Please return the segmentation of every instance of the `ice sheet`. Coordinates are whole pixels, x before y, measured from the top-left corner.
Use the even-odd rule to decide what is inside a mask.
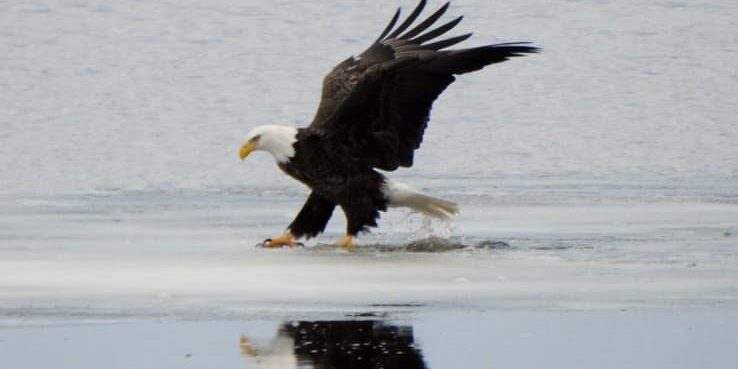
[[[324,245],[341,236],[342,223],[340,217],[330,224],[327,234],[299,249],[268,250],[255,247],[263,239],[280,233],[299,204],[300,197],[263,198],[231,193],[109,193],[58,197],[3,198],[4,215],[2,231],[0,305],[7,324],[50,320],[125,320],[139,317],[232,318],[290,311],[359,311],[369,305],[407,305],[454,309],[528,307],[551,309],[614,309],[643,306],[735,306],[738,295],[738,262],[733,231],[738,228],[738,209],[729,203],[623,203],[512,206],[493,202],[469,204],[452,228],[433,225],[428,229],[419,216],[390,211],[375,234],[358,239],[366,245],[381,244],[390,246],[358,248],[354,253]],[[386,250],[423,236],[451,232],[450,242],[474,245],[486,241],[505,241],[510,248],[476,249],[419,253]]]

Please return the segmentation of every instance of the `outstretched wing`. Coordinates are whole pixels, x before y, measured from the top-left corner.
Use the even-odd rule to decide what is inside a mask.
[[[350,57],[337,65],[324,77],[320,104],[313,122],[319,125],[332,115],[340,104],[351,92],[368,68],[395,59],[395,55],[398,48],[411,43],[411,38],[429,27],[445,13],[451,3],[447,3],[422,23],[404,34],[400,34],[407,30],[423,11],[426,5],[426,0],[420,0],[413,12],[395,29],[401,13],[401,8],[397,9],[393,17],[378,38],[366,50],[355,57]],[[459,23],[463,17],[458,17],[452,21],[425,34],[423,38],[418,38],[415,42],[420,43],[429,41],[446,33]],[[438,50],[451,46],[470,37],[471,33],[445,40],[435,45],[424,45],[427,49]]]
[[[352,161],[385,170],[391,170],[412,165],[414,150],[420,146],[433,102],[454,79],[454,75],[476,71],[487,65],[539,50],[527,43],[505,43],[467,49],[449,50],[445,49],[469,38],[472,34],[467,34],[429,43],[453,28],[461,21],[462,16],[435,28],[428,30],[449,9],[447,3],[419,24],[409,29],[424,9],[426,1],[421,0],[413,12],[395,29],[400,13],[399,9],[381,35],[366,51],[339,64],[325,77],[321,102],[313,122],[307,129],[309,133],[321,135],[342,147]]]

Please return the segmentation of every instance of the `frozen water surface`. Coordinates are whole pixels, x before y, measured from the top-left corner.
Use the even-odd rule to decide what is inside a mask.
[[[252,355],[238,356],[238,336],[256,331],[255,349],[270,350],[269,341],[291,322],[374,321],[400,337],[415,337],[427,367],[491,367],[537,366],[570,367],[729,367],[735,361],[738,285],[738,113],[738,36],[735,4],[728,1],[520,1],[507,3],[457,0],[448,12],[467,15],[460,28],[476,32],[469,44],[531,40],[545,49],[542,54],[511,61],[459,79],[439,100],[414,168],[389,175],[460,204],[462,212],[452,225],[427,223],[418,216],[397,211],[382,217],[380,229],[360,240],[363,244],[400,245],[429,236],[447,237],[452,244],[506,244],[510,247],[414,253],[369,247],[350,253],[323,246],[341,236],[344,221],[338,212],[327,233],[300,250],[257,250],[256,243],[280,233],[303,202],[307,190],[282,175],[266,155],[255,155],[242,164],[236,154],[241,138],[257,123],[307,124],[315,111],[322,76],[338,61],[361,50],[380,32],[397,3],[393,1],[292,2],[116,1],[98,2],[60,1],[12,2],[1,6],[0,20],[0,294],[0,357],[10,357],[11,367],[46,367],[57,358],[77,358],[81,366],[174,367],[206,362],[228,367],[265,367]],[[137,362],[135,354],[116,361],[112,350],[90,354],[86,340],[109,342],[141,354],[156,346],[161,355]],[[141,338],[181,344],[167,351]],[[73,327],[68,324],[131,322],[131,324]],[[283,358],[311,366],[310,355]],[[456,350],[443,337],[462,343]],[[190,337],[210,338],[212,346]],[[501,348],[493,359],[489,347]],[[290,346],[301,341],[287,335]]]
[[[521,306],[551,308],[621,308],[637,306],[704,306],[735,305],[738,289],[735,278],[738,267],[734,231],[738,226],[738,210],[734,205],[717,202],[645,202],[603,198],[596,202],[577,199],[555,204],[516,204],[506,201],[469,201],[454,227],[425,223],[419,216],[393,211],[383,219],[379,232],[361,239],[366,245],[387,244],[397,246],[361,248],[355,253],[321,245],[341,236],[343,222],[333,221],[325,235],[300,250],[265,250],[254,247],[263,239],[280,233],[301,199],[285,193],[278,197],[219,192],[117,193],[3,198],[3,248],[0,265],[7,275],[0,282],[6,316],[11,320],[68,313],[74,318],[99,313],[108,318],[128,319],[137,315],[196,317],[240,317],[274,309],[360,309],[371,304],[414,304],[449,308]],[[450,242],[470,245],[503,240],[509,247],[475,248],[433,253],[390,252],[392,248],[423,236],[452,232]]]

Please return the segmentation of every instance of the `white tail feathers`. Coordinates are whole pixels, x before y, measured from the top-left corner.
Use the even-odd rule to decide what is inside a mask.
[[[383,192],[389,201],[388,204],[391,207],[406,207],[435,218],[446,220],[458,214],[459,210],[456,203],[427,195],[405,184],[387,180],[383,188]]]

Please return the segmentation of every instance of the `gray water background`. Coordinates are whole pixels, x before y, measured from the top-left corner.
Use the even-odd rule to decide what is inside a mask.
[[[382,29],[396,6],[412,7],[414,2],[310,1],[240,2],[185,1],[57,1],[5,2],[0,13],[0,42],[4,54],[0,61],[0,190],[6,194],[110,191],[226,190],[252,192],[280,189],[297,194],[301,187],[284,178],[268,157],[255,157],[243,166],[235,155],[242,138],[254,125],[270,123],[308,125],[317,105],[322,77],[337,62],[364,49]],[[637,194],[706,193],[734,198],[738,189],[738,99],[738,33],[735,18],[738,4],[730,1],[520,1],[510,2],[466,0],[453,3],[449,15],[467,15],[457,32],[475,31],[469,46],[508,41],[532,41],[545,49],[541,55],[516,59],[458,79],[438,101],[414,168],[397,173],[417,185],[442,177],[455,192],[487,191],[501,184],[572,187],[582,184],[604,194],[618,184]]]

